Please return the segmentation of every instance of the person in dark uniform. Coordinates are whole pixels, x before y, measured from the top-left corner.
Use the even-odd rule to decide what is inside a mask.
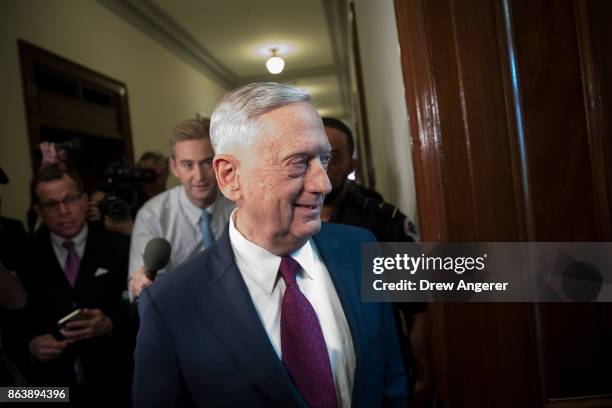
[[[354,143],[351,130],[340,120],[328,117],[322,117],[323,122],[332,150],[327,171],[333,190],[326,196],[321,214],[321,221],[347,224],[368,229],[373,233],[379,242],[415,242],[420,240],[415,225],[396,207],[383,201],[382,196],[377,192],[350,181],[347,177],[356,169],[356,161],[353,157]],[[425,317],[426,303],[394,303],[393,307],[405,368],[417,380],[424,379],[423,371],[428,371],[427,353],[423,350],[427,331]]]
[[[324,117],[323,121],[328,138],[332,147],[331,158],[327,170],[332,186],[332,192],[326,196],[321,218],[326,221],[352,225],[368,229],[373,233],[380,242],[414,242],[420,239],[413,224],[398,208],[383,201],[381,195],[375,191],[359,185],[349,180],[348,176],[354,171],[356,164],[353,158],[354,146],[352,132],[345,124],[334,118]]]

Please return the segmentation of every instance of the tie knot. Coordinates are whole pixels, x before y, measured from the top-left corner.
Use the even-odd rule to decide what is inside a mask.
[[[75,245],[73,241],[64,241],[63,243],[63,247],[66,248],[67,251],[70,252],[74,251],[75,247]]]
[[[279,270],[287,286],[296,285],[296,274],[300,271],[300,266],[298,262],[289,256],[283,256],[281,260],[281,264],[280,265]]]

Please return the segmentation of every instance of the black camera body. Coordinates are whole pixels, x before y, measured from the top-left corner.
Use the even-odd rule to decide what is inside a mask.
[[[143,169],[126,162],[113,162],[105,169],[105,178],[109,184],[138,185],[152,182],[158,177],[154,170],[150,169]]]
[[[102,218],[107,215],[115,222],[125,221],[135,214],[146,198],[142,189],[142,184],[154,181],[157,175],[153,169],[142,169],[124,161],[122,162],[114,162],[108,165],[105,170],[104,175],[105,182],[97,187],[96,190],[105,191],[104,199],[98,203]]]
[[[130,207],[126,201],[125,201],[118,195],[113,192],[106,192],[103,199],[98,204],[102,219],[107,215],[114,221],[119,222],[129,220],[131,215],[131,211]]]

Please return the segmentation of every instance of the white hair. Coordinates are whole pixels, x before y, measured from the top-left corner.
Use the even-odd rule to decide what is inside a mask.
[[[311,98],[307,93],[292,86],[270,82],[253,83],[234,90],[225,95],[216,107],[212,115],[210,127],[210,138],[215,153],[222,154],[230,152],[237,146],[248,147],[252,145],[259,133],[258,117],[273,110],[293,103],[310,102]]]

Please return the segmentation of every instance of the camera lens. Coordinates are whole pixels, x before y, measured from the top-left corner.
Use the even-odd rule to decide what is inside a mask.
[[[128,205],[122,200],[118,199],[109,204],[108,210],[108,214],[112,220],[117,221],[124,221],[129,219],[130,213]]]

